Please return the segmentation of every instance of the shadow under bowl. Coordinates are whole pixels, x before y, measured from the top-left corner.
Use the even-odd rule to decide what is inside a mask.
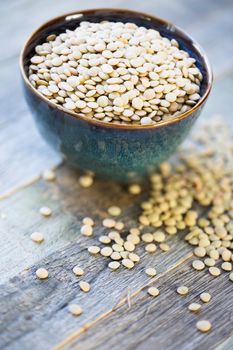
[[[50,20],[33,33],[26,43],[21,53],[20,64],[25,96],[28,104],[34,117],[40,133],[51,146],[62,154],[63,158],[72,165],[82,170],[94,172],[97,176],[127,183],[142,180],[173,153],[185,138],[201,111],[212,87],[212,74],[210,66],[206,57],[202,50],[196,42],[181,30],[172,24],[159,18],[146,14],[127,10],[113,9],[95,9],[75,12]],[[200,93],[201,98],[193,108],[185,113],[168,121],[162,122],[152,126],[134,126],[106,123],[79,116],[75,113],[68,111],[62,107],[51,102],[39,93],[31,84],[28,78],[28,70],[31,58],[34,54],[35,46],[43,43],[49,34],[60,34],[67,29],[74,30],[81,21],[99,22],[104,20],[127,22],[132,22],[147,28],[152,28],[159,31],[161,35],[170,39],[174,38],[178,41],[180,48],[188,52],[190,56],[196,59],[196,63],[203,76]]]

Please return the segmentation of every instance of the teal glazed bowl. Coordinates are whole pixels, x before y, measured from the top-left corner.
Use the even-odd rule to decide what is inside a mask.
[[[20,64],[25,96],[41,134],[50,145],[59,152],[68,163],[84,171],[91,171],[101,178],[111,179],[127,183],[142,180],[148,175],[162,162],[175,152],[177,148],[189,133],[190,129],[198,117],[206,101],[212,86],[212,74],[210,66],[206,57],[202,50],[196,42],[176,26],[161,19],[147,14],[127,10],[113,9],[97,9],[76,12],[61,16],[51,20],[43,25],[33,33],[26,43],[21,53]],[[168,121],[164,121],[152,126],[134,126],[106,123],[79,116],[50,101],[40,94],[31,84],[28,78],[28,70],[30,59],[33,55],[35,46],[42,43],[48,35],[53,33],[58,34],[68,29],[75,29],[81,21],[99,22],[104,20],[128,22],[133,22],[140,26],[156,29],[164,36],[168,38],[175,38],[179,43],[181,48],[189,52],[190,56],[196,59],[197,65],[203,75],[203,80],[201,86],[201,98],[195,106],[185,113]]]

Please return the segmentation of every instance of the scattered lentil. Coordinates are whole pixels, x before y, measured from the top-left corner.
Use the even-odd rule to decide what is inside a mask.
[[[150,296],[157,297],[160,293],[158,288],[154,287],[149,287],[148,289],[148,293]]]
[[[100,250],[101,255],[107,257],[111,256],[112,252],[113,254],[113,249],[110,247],[105,247]]]
[[[104,219],[102,223],[104,227],[111,228],[115,227],[116,222],[114,221],[116,220],[109,218],[105,218],[107,219]]]
[[[56,175],[54,171],[52,170],[47,170],[43,172],[42,176],[44,180],[49,181],[54,181],[56,179]]]
[[[119,207],[115,206],[112,206],[108,208],[108,213],[113,216],[119,216],[121,213],[121,209]]]
[[[137,195],[141,193],[141,186],[137,184],[131,184],[128,188],[129,193],[135,195]]]
[[[113,270],[117,270],[120,266],[120,263],[117,261],[113,261],[109,263],[108,266],[109,268]]]
[[[170,246],[169,245],[165,243],[161,243],[159,246],[162,251],[166,252],[170,250]]]
[[[230,262],[223,262],[221,266],[221,268],[225,271],[232,271],[232,263]]]
[[[197,303],[191,303],[188,307],[189,310],[193,312],[197,312],[200,311],[201,307],[201,305]]]
[[[84,225],[93,226],[94,226],[94,222],[92,218],[88,217],[85,217],[85,219],[84,217],[82,221]]]
[[[192,265],[194,269],[199,271],[204,269],[205,268],[205,264],[200,260],[194,260],[192,263]]]
[[[100,251],[100,247],[96,246],[91,246],[89,247],[88,248],[88,252],[91,254],[95,255],[99,253]]]
[[[80,186],[84,188],[88,188],[88,187],[92,186],[92,185],[94,181],[93,182],[93,177],[89,175],[84,175],[79,178],[79,182]]]
[[[104,244],[109,244],[111,242],[111,238],[110,240],[109,236],[103,235],[99,237],[99,241]]]
[[[139,255],[138,255],[134,253],[129,253],[129,254],[128,258],[134,262],[135,264],[135,262],[139,262],[140,260],[140,259]]]
[[[200,294],[200,298],[204,303],[208,303],[211,299],[211,295],[208,293],[204,292]]]
[[[42,243],[40,242],[44,241],[44,237],[43,233],[39,232],[33,232],[30,237],[31,237],[32,240],[37,243]]]
[[[233,271],[231,274],[230,272],[229,279],[229,280],[233,282]]]
[[[44,268],[40,268],[36,270],[36,275],[38,279],[47,279],[49,275],[48,271]]]
[[[189,290],[188,287],[184,286],[179,286],[177,289],[177,293],[183,296],[188,294]]]
[[[196,324],[197,329],[202,332],[206,332],[210,331],[212,327],[211,323],[207,320],[199,320]]]
[[[84,274],[84,270],[78,266],[76,266],[78,265],[74,266],[73,271],[73,273],[77,276],[82,276]]]
[[[151,244],[147,244],[145,247],[145,251],[147,251],[149,253],[154,253],[155,252],[157,248],[155,244],[153,243],[149,243]]]
[[[84,225],[82,226],[80,231],[82,235],[87,236],[92,236],[93,234],[93,230],[92,226],[86,225]]]
[[[212,276],[216,277],[220,275],[221,273],[220,269],[217,267],[209,267],[209,272]]]
[[[40,210],[40,214],[45,217],[48,217],[52,215],[52,210],[48,207],[41,207]]]
[[[84,292],[89,292],[91,287],[90,288],[90,284],[89,283],[84,281],[80,281],[79,284],[80,289]]]
[[[70,304],[68,307],[69,312],[73,315],[76,316],[80,316],[83,312],[82,308],[79,305],[75,304]]]
[[[146,268],[145,272],[148,276],[152,277],[156,276],[157,272],[155,268],[148,267],[150,268]]]
[[[134,266],[134,262],[131,260],[127,258],[124,258],[122,261],[122,265],[129,269],[132,269]]]

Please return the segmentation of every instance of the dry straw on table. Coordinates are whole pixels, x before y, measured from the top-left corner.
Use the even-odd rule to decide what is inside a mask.
[[[82,117],[113,123],[122,123],[130,125],[152,125],[164,120],[170,119],[186,112],[194,106],[200,98],[200,86],[202,79],[202,74],[196,65],[196,61],[185,51],[179,48],[179,43],[174,39],[163,37],[157,30],[140,27],[133,23],[111,22],[106,21],[99,23],[82,22],[75,30],[68,30],[58,35],[49,35],[44,43],[37,45],[29,67],[29,79],[31,83],[41,94],[54,103],[58,104]],[[89,187],[92,183],[92,177],[80,177],[80,186]],[[131,194],[137,194],[141,191],[136,185],[129,188]]]

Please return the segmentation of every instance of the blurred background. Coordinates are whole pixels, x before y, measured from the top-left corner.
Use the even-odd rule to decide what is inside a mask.
[[[126,8],[146,12],[169,20],[184,29],[200,43],[208,55],[214,71],[215,79],[214,88],[201,119],[210,117],[214,114],[219,114],[229,119],[232,115],[231,100],[233,85],[233,0],[149,0],[145,1],[137,0],[132,1],[114,0],[87,0],[82,2],[75,0],[11,0],[0,2],[1,29],[0,36],[1,43],[0,88],[0,142],[1,146],[0,153],[0,196],[23,182],[28,181],[38,174],[42,170],[58,164],[61,160],[43,141],[36,130],[22,94],[18,63],[18,56],[25,41],[31,33],[44,22],[51,18],[67,12],[90,8],[111,7]]]

